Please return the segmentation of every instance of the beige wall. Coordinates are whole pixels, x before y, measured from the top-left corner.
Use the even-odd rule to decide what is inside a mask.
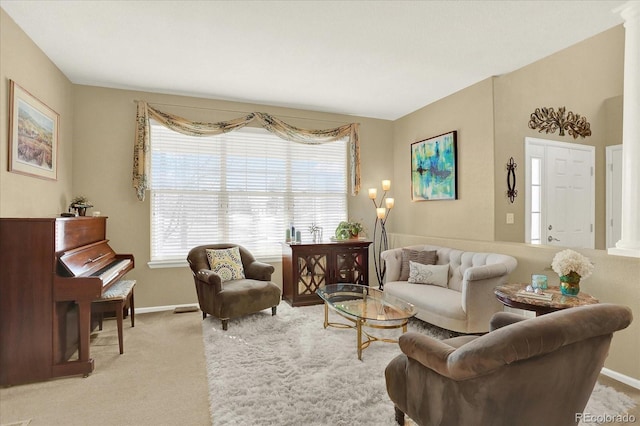
[[[117,253],[134,253],[137,267],[130,274],[131,278],[139,280],[136,297],[138,307],[148,307],[194,303],[196,298],[192,280],[187,268],[148,269],[150,216],[149,201],[138,202],[131,184],[135,107],[134,100],[140,99],[155,103],[163,109],[189,118],[217,121],[230,119],[252,111],[269,112],[294,125],[307,128],[332,128],[345,123],[360,122],[362,187],[366,190],[358,196],[349,198],[349,217],[363,222],[369,231],[373,229],[375,213],[366,192],[367,186],[380,186],[380,181],[392,176],[392,122],[374,119],[241,103],[73,85],[11,19],[1,8],[0,74],[4,83],[0,87],[0,104],[4,107],[0,119],[0,217],[28,217],[55,216],[66,210],[72,197],[80,194],[88,196],[95,206],[90,212],[97,210],[109,217],[107,231],[110,243]],[[49,181],[7,172],[7,160],[8,82],[9,78],[14,80],[60,114],[58,181]],[[282,283],[280,262],[273,262],[276,267],[275,282]]]
[[[149,307],[193,303],[197,301],[191,276],[187,267],[177,268],[151,269],[146,265],[150,258],[150,210],[149,197],[143,202],[138,201],[131,183],[135,107],[134,100],[145,100],[163,110],[191,119],[217,122],[234,118],[253,111],[261,111],[271,113],[296,126],[307,128],[331,128],[350,122],[361,122],[362,184],[364,188],[390,176],[392,165],[383,160],[392,156],[390,142],[392,125],[389,121],[222,101],[85,86],[74,86],[75,113],[74,130],[74,193],[87,195],[101,213],[108,216],[108,235],[115,252],[135,254],[136,268],[128,276],[138,280],[136,291],[136,304],[140,307]],[[350,217],[364,221],[368,229],[373,229],[374,211],[365,189],[359,196],[349,198]],[[281,285],[282,275],[280,262],[272,262],[277,269],[273,280]]]
[[[389,230],[395,232],[456,238],[464,238],[480,240],[494,240],[494,216],[493,212],[494,192],[493,117],[493,79],[487,79],[408,115],[394,122],[394,180],[396,184],[393,194],[396,200],[396,206],[387,223]],[[418,141],[445,133],[457,130],[458,174],[458,200],[411,201],[411,144]]]
[[[400,185],[396,212],[388,224],[392,232],[390,246],[395,247],[424,243],[454,247],[462,250],[495,252],[513,255],[518,259],[518,267],[511,277],[512,282],[529,282],[531,273],[545,273],[557,284],[555,274],[547,269],[558,249],[554,247],[534,246],[521,243],[524,239],[524,137],[528,136],[574,142],[570,136],[542,135],[527,126],[530,114],[536,107],[565,105],[570,110],[586,116],[591,124],[592,136],[575,142],[596,146],[597,218],[604,221],[604,145],[620,143],[620,132],[611,121],[620,122],[620,95],[622,91],[622,55],[624,43],[624,29],[619,26],[570,48],[509,74],[486,80],[427,106],[394,122],[394,178]],[[459,176],[459,201],[410,202],[410,143],[451,130],[458,130]],[[580,250],[595,263],[595,271],[592,277],[582,283],[581,288],[602,301],[630,306],[636,317],[640,317],[640,260],[609,255],[603,250]],[[637,320],[627,329],[615,335],[606,367],[636,379],[640,379],[640,324]],[[519,166],[517,178],[519,195],[512,206],[506,200],[506,163],[512,155]],[[516,225],[504,225],[506,212],[516,212]],[[596,240],[604,245],[604,231],[600,230]]]
[[[621,96],[623,91],[624,28],[620,25],[516,71],[495,78],[494,98],[495,102],[495,240],[524,242],[525,179],[524,138],[531,137],[596,146],[596,201],[595,248],[605,249],[605,146],[621,142],[608,131],[611,127],[606,104],[608,99]],[[588,119],[591,126],[592,136],[575,139],[567,133],[560,137],[558,132],[547,134],[528,128],[529,115],[538,107],[552,107],[556,109],[562,106]],[[512,205],[506,197],[506,176],[505,165],[512,156],[518,165],[516,172],[518,196]],[[514,225],[506,225],[506,213],[515,213]]]
[[[71,198],[72,178],[73,115],[72,84],[60,71],[24,33],[4,11],[0,8],[0,217],[30,217],[53,216],[66,210]],[[8,156],[9,80],[13,80],[23,88],[60,115],[58,141],[57,181],[47,180],[25,175],[8,172]]]
[[[349,200],[350,217],[363,220],[370,231],[373,227],[374,212],[366,192],[367,187],[380,187],[381,179],[392,178],[391,195],[398,201],[388,223],[389,230],[401,235],[392,235],[391,244],[397,246],[418,242],[427,242],[469,250],[508,253],[518,258],[519,266],[511,279],[526,282],[531,272],[544,272],[556,249],[493,240],[511,238],[511,230],[504,230],[504,164],[512,154],[518,163],[522,162],[521,144],[525,135],[540,136],[525,127],[533,107],[563,105],[589,117],[594,131],[593,139],[603,140],[602,105],[606,99],[621,94],[620,77],[613,75],[620,65],[622,30],[618,27],[573,48],[509,75],[485,80],[394,122],[264,106],[168,95],[72,85],[5,13],[0,10],[0,103],[3,109],[0,115],[0,216],[49,216],[65,210],[72,195],[85,194],[95,203],[95,209],[109,216],[108,235],[115,251],[134,253],[137,267],[129,274],[138,281],[137,306],[144,307],[194,303],[196,298],[188,268],[149,269],[149,201],[137,202],[131,183],[135,98],[162,105],[163,109],[196,119],[224,120],[255,110],[270,112],[300,126],[322,129],[355,120],[361,123],[362,157],[362,194]],[[60,114],[60,144],[58,181],[52,182],[7,172],[7,107],[8,78],[16,81]],[[459,201],[410,202],[410,144],[451,130],[458,130],[459,174]],[[594,276],[584,282],[583,289],[603,301],[629,305],[640,318],[639,260],[606,255],[604,250],[585,251],[597,264]],[[617,334],[606,366],[640,380],[640,321],[636,320],[629,329]],[[560,76],[567,64],[576,66],[560,80],[549,80],[550,75]],[[277,263],[276,281],[281,283],[281,266]],[[518,210],[517,222],[521,222],[523,212]],[[523,182],[521,167],[517,182]]]

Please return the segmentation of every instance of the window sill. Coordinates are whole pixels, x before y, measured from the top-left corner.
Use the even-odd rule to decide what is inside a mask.
[[[157,260],[153,261],[146,262],[150,269],[165,268],[169,268],[188,267],[188,262],[185,260]]]
[[[150,269],[171,268],[180,268],[189,266],[187,260],[176,259],[174,260],[156,260],[147,262],[147,264]],[[267,257],[263,258],[256,258],[258,261],[271,264],[276,263],[281,263],[282,259],[279,257]]]

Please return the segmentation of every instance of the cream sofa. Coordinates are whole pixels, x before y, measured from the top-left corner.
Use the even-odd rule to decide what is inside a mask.
[[[460,333],[481,333],[488,332],[493,314],[503,310],[502,304],[494,296],[494,287],[507,283],[508,275],[517,267],[517,260],[511,256],[501,254],[466,252],[451,248],[428,245],[414,245],[403,248],[418,251],[436,251],[437,255],[436,265],[449,264],[449,272],[447,287],[425,284],[413,284],[406,281],[399,281],[403,247],[385,251],[380,255],[386,266],[384,292],[388,293],[415,305],[417,312],[416,317],[431,324]]]

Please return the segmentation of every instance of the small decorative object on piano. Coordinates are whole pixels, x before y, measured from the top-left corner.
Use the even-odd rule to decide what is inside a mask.
[[[86,209],[93,207],[93,206],[86,196],[77,196],[72,199],[69,208],[70,213],[72,209],[76,210],[78,216],[86,216]]]

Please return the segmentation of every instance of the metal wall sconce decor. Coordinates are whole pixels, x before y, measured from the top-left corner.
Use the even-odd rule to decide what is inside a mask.
[[[559,107],[557,112],[552,108],[544,108],[536,108],[534,112],[530,115],[530,120],[527,126],[532,129],[538,129],[538,132],[553,133],[559,129],[559,136],[564,136],[566,131],[575,139],[579,136],[583,138],[587,136],[591,136],[590,124],[585,117],[583,117],[570,111],[565,115],[566,107]]]
[[[514,201],[517,195],[516,184],[516,180],[515,169],[517,168],[517,164],[514,161],[513,157],[511,157],[506,165],[507,173],[507,185],[508,189],[507,192],[507,196],[512,204]]]

